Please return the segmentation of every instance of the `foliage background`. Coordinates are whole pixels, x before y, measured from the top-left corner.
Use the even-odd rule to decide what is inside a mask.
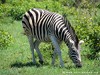
[[[19,74],[24,74],[25,70],[26,71],[30,71],[31,68],[27,69],[26,67],[28,66],[32,66],[31,59],[31,54],[32,53],[28,52],[29,48],[29,45],[26,37],[20,33],[24,31],[23,30],[21,24],[21,20],[24,13],[28,10],[32,8],[39,8],[44,9],[61,14],[70,21],[71,24],[74,28],[80,40],[84,40],[85,42],[82,46],[82,53],[81,53],[84,65],[87,65],[80,70],[73,68],[70,66],[72,62],[70,60],[67,54],[68,49],[67,49],[65,44],[63,42],[61,46],[64,62],[67,63],[67,68],[70,72],[70,70],[73,72],[77,71],[77,70],[81,72],[84,71],[90,72],[91,70],[94,72],[98,72],[98,69],[100,69],[100,64],[99,66],[100,58],[100,1],[98,0],[5,0],[6,2],[2,4],[1,0],[0,3],[0,60],[1,58],[2,62],[0,62],[0,69],[3,69],[1,70],[0,71],[1,75],[4,73],[5,74],[13,74],[12,66],[10,69],[11,64],[14,68],[15,67],[17,66],[19,69],[15,70],[16,75]],[[46,65],[50,64],[51,60],[52,52],[52,48],[51,43],[42,43],[40,46],[41,51],[43,55],[45,63],[43,64]],[[50,71],[51,73],[53,69],[54,70],[53,73],[54,75],[59,73],[64,70],[64,72],[66,71],[65,69],[61,70],[56,68],[56,70],[55,70],[49,66],[48,67],[47,65],[45,70],[43,66],[42,69],[45,71],[45,75],[49,67],[51,68]],[[32,67],[32,69],[37,72],[39,70],[40,72],[40,69],[34,70],[35,68]],[[38,58],[36,53],[35,52],[36,59],[38,62]],[[56,63],[56,67],[58,62],[59,64],[59,62],[57,58]],[[18,67],[23,67],[26,66],[24,69]],[[99,67],[96,69],[94,69],[94,67]],[[86,69],[89,67],[90,67],[88,70]],[[5,69],[9,69],[10,70],[5,70]],[[68,58],[68,60],[65,59]],[[26,62],[30,61],[29,62],[29,63]],[[25,74],[27,75],[27,72]],[[60,72],[55,72],[58,71]],[[17,73],[20,72],[22,73]],[[42,71],[41,73],[43,74]],[[96,63],[98,64],[95,64]]]

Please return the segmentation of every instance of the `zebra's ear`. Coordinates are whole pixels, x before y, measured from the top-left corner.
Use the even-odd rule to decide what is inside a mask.
[[[84,42],[85,41],[81,40],[79,41],[79,45],[83,44]]]
[[[83,40],[80,40],[78,45],[78,49],[80,52],[81,48],[81,44],[85,43],[84,42]]]

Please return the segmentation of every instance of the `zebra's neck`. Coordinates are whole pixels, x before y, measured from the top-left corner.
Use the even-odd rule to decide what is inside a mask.
[[[78,45],[79,41],[77,36],[73,28],[68,20],[64,20],[67,22],[65,22],[66,26],[66,30],[62,33],[65,33],[63,37],[63,39],[64,41],[69,43],[70,45],[69,41],[72,40],[75,44],[76,48],[78,48]]]

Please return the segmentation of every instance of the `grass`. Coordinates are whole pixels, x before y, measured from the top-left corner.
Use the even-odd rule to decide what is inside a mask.
[[[10,33],[13,37],[13,41],[14,40],[11,46],[6,49],[4,49],[0,50],[0,75],[100,75],[100,60],[90,60],[88,59],[84,56],[82,56],[82,60],[83,66],[82,68],[75,68],[73,64],[69,58],[67,54],[67,51],[69,51],[64,49],[68,49],[64,47],[66,46],[63,46],[62,51],[63,58],[65,65],[64,69],[59,67],[59,62],[57,59],[56,62],[55,66],[51,66],[51,58],[47,58],[48,56],[43,55],[43,56],[45,60],[46,63],[42,66],[43,65],[38,66],[34,66],[31,61],[31,57],[32,59],[31,54],[28,42],[27,37],[20,33],[23,32],[22,25],[21,26],[21,21],[12,21],[12,19],[10,18],[2,18],[4,19],[0,19],[0,28],[5,30]],[[89,49],[85,46],[83,46],[83,49],[85,50]],[[37,62],[38,60],[36,56]],[[44,51],[46,54],[47,52]],[[43,46],[43,45],[44,44],[40,45]],[[41,49],[43,48],[41,47],[40,47]],[[42,53],[43,54],[43,50]]]

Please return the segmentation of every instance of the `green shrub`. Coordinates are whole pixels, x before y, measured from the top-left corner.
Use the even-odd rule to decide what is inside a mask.
[[[90,42],[90,47],[92,48],[90,52],[91,52],[90,58],[93,58],[91,59],[98,57],[98,55],[100,51],[100,32],[99,34],[100,30],[100,26],[95,26],[93,29],[94,32],[89,35],[90,38],[88,39],[92,40]]]
[[[75,0],[58,0],[62,5],[66,6],[71,7],[75,4]]]
[[[90,11],[94,9],[89,10],[87,9],[85,10],[80,12],[80,14],[75,16],[75,18],[74,22],[76,26],[74,26],[78,35],[79,38],[84,39],[86,46],[89,46],[91,48],[88,55],[88,51],[87,50],[87,55],[91,57],[88,58],[96,58],[98,54],[100,51],[100,32],[99,34],[100,30],[99,21],[96,19],[100,19],[96,17],[100,17],[95,15],[94,16],[95,10],[94,13],[93,11],[91,15]]]
[[[100,4],[99,4],[97,6],[100,10]]]
[[[16,20],[21,20],[24,13],[25,12],[24,8],[23,8],[19,6],[12,8],[9,12],[9,16],[10,16],[14,17],[12,18]]]
[[[12,8],[8,11],[8,15],[12,17],[13,17],[13,19],[17,20],[21,20],[24,13],[25,13],[29,6],[29,3],[26,1],[23,0],[19,1],[15,0],[10,2],[12,6]]]
[[[51,44],[49,43],[50,44],[45,43],[41,43],[39,48],[40,48],[42,54],[44,59],[45,59],[45,64],[49,62],[51,62],[51,60],[53,52],[53,48]]]
[[[1,4],[0,7],[0,17],[3,17],[8,16],[8,10],[9,12],[11,8],[12,8],[10,4]]]
[[[7,32],[3,30],[0,30],[0,49],[4,48],[8,48],[6,47],[10,46],[11,42],[12,44],[13,39],[11,35]]]

